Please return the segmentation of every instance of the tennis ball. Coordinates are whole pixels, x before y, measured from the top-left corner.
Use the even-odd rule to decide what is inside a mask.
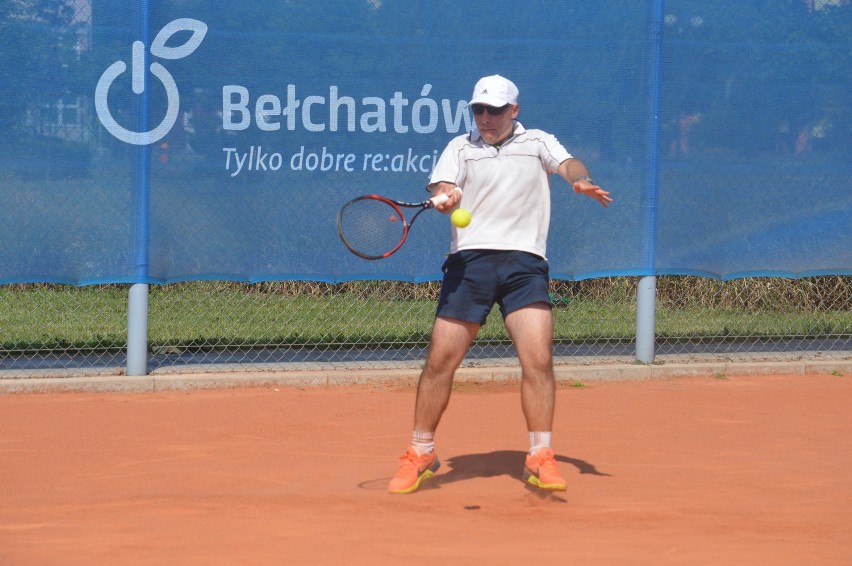
[[[452,212],[450,219],[453,225],[460,228],[463,228],[469,225],[471,221],[471,213],[467,210],[462,208],[458,208]]]

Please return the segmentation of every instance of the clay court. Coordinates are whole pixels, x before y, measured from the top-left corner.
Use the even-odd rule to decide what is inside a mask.
[[[275,385],[250,388],[148,392],[0,394],[0,564],[541,564],[838,565],[852,562],[852,374],[713,376],[643,380],[565,382],[559,386],[554,444],[569,491],[548,496],[526,488],[520,477],[527,442],[516,383],[459,383],[436,439],[443,468],[420,491],[408,496],[389,496],[385,487],[408,440],[414,392],[412,383],[311,387]]]

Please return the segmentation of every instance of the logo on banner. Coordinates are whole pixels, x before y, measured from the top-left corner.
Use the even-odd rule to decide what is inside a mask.
[[[172,76],[164,66],[156,62],[151,63],[150,72],[164,85],[167,96],[167,108],[165,116],[159,125],[153,129],[145,132],[138,132],[126,129],[115,120],[108,106],[108,93],[113,82],[128,69],[125,61],[115,61],[101,76],[95,88],[95,104],[97,115],[106,129],[114,136],[120,140],[133,145],[147,145],[157,142],[170,132],[178,118],[180,102],[177,86]],[[207,33],[208,26],[201,21],[189,18],[179,18],[165,25],[152,42],[150,51],[153,56],[168,60],[177,60],[188,56],[198,48]],[[138,95],[143,93],[146,85],[145,74],[145,46],[140,40],[132,43],[131,66],[132,91]],[[192,34],[184,44],[174,47],[167,47],[166,43],[174,34],[187,30]]]

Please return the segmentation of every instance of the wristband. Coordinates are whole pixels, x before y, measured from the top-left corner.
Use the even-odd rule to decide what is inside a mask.
[[[573,180],[572,184],[578,182],[576,181],[584,180],[592,184],[594,184],[593,180],[588,176],[581,176]]]

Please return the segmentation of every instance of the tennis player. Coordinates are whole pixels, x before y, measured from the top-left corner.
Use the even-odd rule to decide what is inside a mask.
[[[445,193],[450,199],[437,210],[447,213],[459,205],[472,213],[472,221],[465,229],[453,227],[450,253],[442,268],[444,276],[425,365],[418,381],[411,444],[400,458],[400,465],[388,488],[391,493],[411,493],[436,472],[440,464],[435,452],[435,432],[449,401],[454,375],[472,341],[495,303],[499,306],[506,327],[516,349],[522,370],[521,401],[531,444],[522,471],[525,482],[546,490],[566,490],[566,483],[558,469],[551,443],[555,398],[555,382],[552,357],[553,331],[546,246],[550,217],[550,175],[556,173],[566,180],[576,193],[592,197],[606,208],[612,200],[607,192],[593,182],[585,164],[570,154],[553,135],[537,129],[527,129],[516,119],[519,113],[519,92],[514,82],[496,74],[477,81],[469,104],[477,128],[450,141],[433,170],[428,188],[433,195]]]

